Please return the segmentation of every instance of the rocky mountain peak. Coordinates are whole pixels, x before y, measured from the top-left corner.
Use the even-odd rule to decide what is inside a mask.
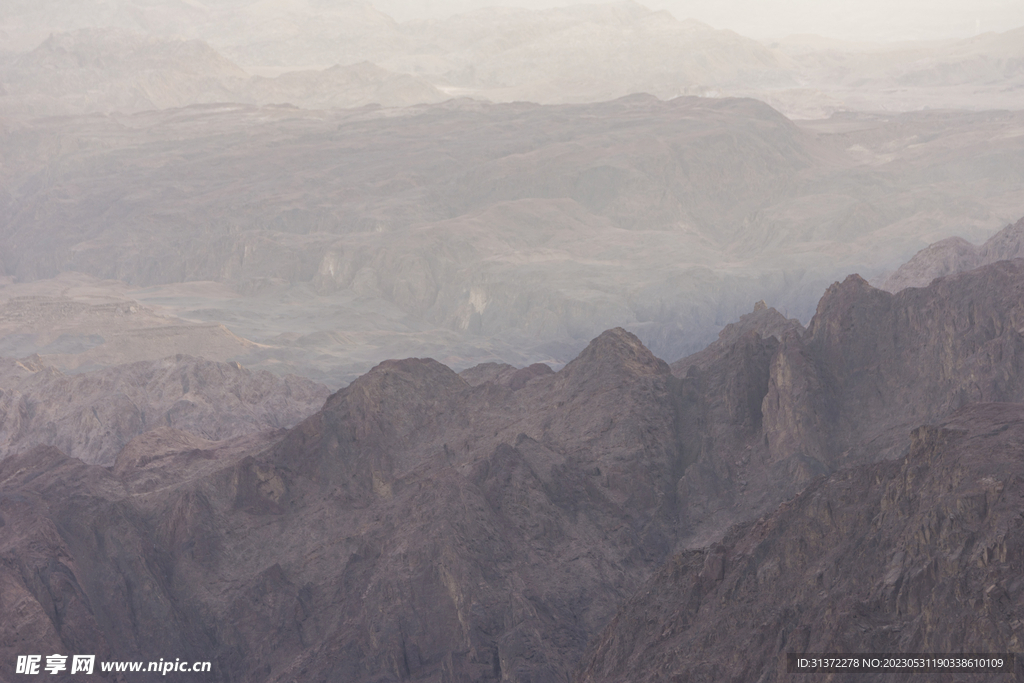
[[[577,358],[566,366],[565,372],[570,375],[582,372],[586,368],[597,368],[611,372],[624,372],[637,376],[646,376],[665,375],[671,373],[667,363],[653,355],[636,336],[622,328],[618,327],[604,332],[596,338],[581,352]]]
[[[843,298],[858,295],[858,293],[872,289],[871,285],[862,277],[858,274],[850,274],[841,282],[836,282],[827,288],[823,296],[820,300],[818,306],[819,311],[824,307],[832,304],[834,300],[843,300]]]
[[[685,377],[691,367],[702,369],[718,360],[727,350],[745,337],[755,334],[764,339],[772,337],[781,340],[791,332],[801,333],[805,330],[797,319],[788,319],[781,313],[761,300],[756,303],[752,312],[742,315],[738,321],[727,325],[722,329],[717,340],[704,349],[671,364],[672,372],[678,377]]]
[[[374,367],[365,375],[357,379],[348,387],[337,393],[327,401],[328,408],[342,401],[349,405],[361,404],[366,411],[373,411],[418,403],[434,401],[437,397],[469,386],[457,373],[433,359],[410,358],[399,360],[387,360]]]
[[[1007,226],[987,240],[979,249],[980,263],[990,263],[996,261],[1024,257],[1024,217],[1013,224]]]
[[[808,327],[808,331],[812,338],[819,341],[827,338],[837,342],[847,339],[855,328],[866,329],[871,328],[879,318],[885,314],[891,304],[892,295],[873,287],[859,275],[853,274],[840,283],[835,283],[828,288],[819,302],[815,315]]]

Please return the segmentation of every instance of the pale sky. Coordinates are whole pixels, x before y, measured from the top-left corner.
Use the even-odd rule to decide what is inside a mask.
[[[841,39],[885,41],[966,38],[981,32],[1001,32],[1024,25],[1024,0],[810,0],[643,0],[639,3],[651,8],[668,10],[678,19],[693,18],[718,28],[727,28],[752,38],[771,39],[799,33],[813,33]],[[373,5],[398,20],[444,16],[487,6],[504,5],[539,9],[575,4],[586,4],[578,0],[510,0],[506,2],[487,0],[371,0]]]

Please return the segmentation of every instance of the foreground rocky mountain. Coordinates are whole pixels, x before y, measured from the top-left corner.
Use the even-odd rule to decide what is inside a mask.
[[[215,660],[221,680],[378,680],[382,677],[471,680],[564,679],[588,639],[671,548],[672,470],[679,468],[670,370],[623,330],[603,334],[560,374],[529,368],[506,386],[492,381],[473,388],[448,368],[429,360],[388,361],[334,396],[320,412],[290,432],[184,450],[126,448],[111,471],[42,448],[2,461],[5,557],[23,557],[22,544],[46,543],[29,572],[49,586],[55,561],[75,577],[52,588],[61,595],[59,624],[50,619],[35,586],[10,573],[5,605],[28,601],[9,626],[10,637],[32,632],[49,648],[84,642],[111,656],[147,650]],[[128,526],[82,536],[112,504]],[[100,598],[99,587],[123,598]],[[74,556],[74,568],[58,558]],[[165,623],[152,630],[152,617]]]
[[[937,281],[925,289],[907,289],[895,295],[873,288],[855,274],[829,288],[819,303],[817,312],[807,329],[764,307],[723,330],[721,340],[702,352],[673,364],[673,372],[681,378],[689,416],[704,427],[687,432],[694,462],[678,485],[688,501],[687,516],[694,529],[708,523],[719,534],[730,524],[760,512],[799,490],[816,476],[874,460],[898,457],[906,448],[909,430],[973,402],[1024,401],[1022,294],[1024,283],[1024,260],[1002,262]]]
[[[771,514],[731,530],[719,544],[676,555],[623,607],[586,656],[576,681],[758,681],[762,683],[789,680],[786,653],[1020,653],[1024,608],[1024,536],[1020,519],[1024,504],[1024,405],[984,403],[963,408],[941,422],[914,430],[908,454],[899,460],[845,469],[815,483]],[[1020,681],[1021,663],[1012,673],[967,674],[988,681]],[[918,681],[920,674],[889,673],[884,681]],[[865,673],[829,675],[831,681],[864,681]],[[929,674],[936,681],[964,680],[964,674]]]
[[[821,647],[884,645],[942,648],[964,633],[949,625],[928,577],[985,560],[1012,563],[1019,553],[1006,526],[1019,503],[1001,495],[996,473],[1023,437],[1019,408],[985,407],[989,401],[1022,402],[1021,324],[1024,260],[1002,262],[892,296],[853,276],[829,289],[808,329],[760,304],[705,351],[669,367],[624,329],[607,330],[558,373],[541,364],[519,369],[492,363],[458,374],[431,359],[388,360],[329,398],[322,409],[293,429],[204,443],[167,430],[142,435],[125,446],[111,469],[90,465],[44,445],[0,461],[0,588],[4,613],[0,653],[9,662],[30,642],[49,652],[88,650],[108,659],[186,658],[214,661],[214,680],[341,680],[550,681],[572,676],[589,642],[597,648],[583,663],[583,675],[615,681],[654,637],[705,637],[733,645],[732,676],[770,675],[781,647],[812,642],[803,620],[775,608],[788,600],[822,613]],[[680,589],[697,600],[718,585],[753,591],[754,575],[768,587],[785,580],[802,586],[764,603],[761,632],[793,624],[782,641],[748,648],[745,627],[721,619],[673,621]],[[875,575],[883,565],[893,575],[892,605],[903,605],[905,642],[865,611],[865,629],[850,631],[845,605],[873,605]],[[1017,589],[1001,566],[965,574],[962,592],[1013,616]],[[1011,635],[986,611],[975,641],[979,647],[1011,646]],[[861,524],[885,532],[870,554],[854,552]],[[964,522],[940,523],[944,495],[965,502]],[[810,483],[812,488],[759,526],[725,529],[771,512]],[[818,535],[800,541],[808,523],[786,522],[812,505]],[[755,571],[747,560],[750,533],[768,539]],[[821,564],[821,586],[804,588],[804,558]],[[964,450],[942,451],[950,430],[965,430]],[[941,541],[953,564],[935,564],[931,545]],[[985,570],[1005,587],[1008,603],[988,589]],[[664,678],[677,659],[649,657]],[[659,569],[675,552],[713,543],[713,550],[686,553]],[[844,588],[854,573],[867,571],[869,582]],[[950,418],[943,431],[911,429]],[[919,471],[921,458],[934,458],[935,472]],[[921,528],[923,546],[907,540]],[[969,463],[957,456],[987,452]],[[878,518],[871,505],[894,512]]]

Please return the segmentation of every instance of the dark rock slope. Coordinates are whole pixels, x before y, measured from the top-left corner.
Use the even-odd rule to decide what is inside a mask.
[[[694,463],[678,486],[689,503],[684,510],[690,530],[708,532],[698,537],[708,540],[731,524],[762,513],[792,495],[817,476],[860,463],[898,457],[907,449],[910,429],[940,418],[969,403],[999,401],[1020,402],[1024,397],[1024,260],[1001,262],[939,280],[925,289],[909,288],[895,295],[873,288],[855,274],[827,289],[807,330],[768,309],[746,316],[705,351],[675,363],[672,370],[682,378],[683,419],[687,424],[682,439]]]
[[[754,625],[714,618],[697,637],[708,656],[735,631],[733,679],[764,669],[780,648],[811,643],[840,646],[851,622],[888,634],[862,606],[879,566],[901,578],[895,604],[915,622],[897,624],[908,640],[891,644],[936,648],[963,634],[945,622],[963,617],[914,587],[917,574],[958,571],[981,557],[1003,557],[980,506],[982,482],[998,470],[957,470],[944,459],[933,474],[896,461],[911,445],[910,430],[976,403],[1021,400],[1020,337],[1024,261],[1003,262],[892,296],[854,276],[829,288],[807,330],[762,305],[729,329],[708,349],[669,368],[624,329],[605,331],[561,371],[488,365],[459,375],[431,359],[388,360],[328,399],[323,408],[293,429],[211,443],[170,427],[141,434],[121,450],[112,468],[98,468],[44,446],[0,461],[0,661],[10,661],[31,642],[52,653],[90,648],[116,659],[190,658],[215,662],[205,681],[566,681],[578,667],[581,655],[621,606],[677,551],[714,542],[713,551],[678,555],[654,581],[677,576],[679,589],[653,584],[646,606],[627,606],[618,623],[636,634],[631,646],[620,630],[606,632],[584,671],[601,680],[634,680],[622,674],[653,635],[683,633],[715,586],[748,586],[758,577],[766,604]],[[960,498],[973,538],[934,569],[902,534],[924,529],[924,544],[938,543]],[[783,630],[812,622],[773,607],[771,594],[797,602],[807,589],[800,558],[816,564],[812,594],[833,610],[820,632]],[[1011,441],[1018,430],[1003,408],[957,413],[969,448],[990,431]],[[727,527],[770,512],[822,474],[834,476],[760,526],[742,528],[721,541]],[[748,534],[777,534],[779,547],[742,565]],[[829,543],[854,536],[862,522],[891,540],[850,542],[832,556]],[[977,647],[1009,643],[1009,633],[980,624]],[[811,504],[813,534],[786,516]],[[918,433],[911,464],[925,457],[928,430]],[[776,630],[785,633],[774,651],[755,638]],[[864,557],[868,580],[850,584]],[[675,632],[657,630],[683,609]],[[714,605],[741,594],[722,588]],[[993,588],[975,606],[1000,598]],[[964,492],[928,512],[928,504]],[[752,619],[737,602],[736,618]],[[983,504],[995,512],[999,497]]]
[[[623,608],[593,646],[576,680],[591,683],[602,681],[779,681],[794,678],[786,672],[786,653],[896,653],[1018,653],[1024,643],[1024,523],[1024,406],[988,403],[966,407],[938,425],[915,429],[908,455],[900,460],[846,469],[818,481],[770,515],[735,528],[718,544],[676,555]],[[989,681],[1021,680],[1011,673],[969,676]],[[830,681],[863,681],[864,673],[822,677]],[[920,675],[903,673],[873,680],[919,681]],[[964,675],[928,674],[928,681],[964,680]]]
[[[0,462],[4,605],[22,605],[0,648],[13,654],[28,633],[55,652],[85,643],[115,657],[191,657],[215,661],[215,680],[565,680],[588,640],[673,548],[677,513],[673,482],[686,463],[679,461],[677,379],[631,335],[617,329],[599,336],[578,359],[556,374],[535,368],[508,381],[471,386],[439,362],[416,359],[385,362],[330,399],[322,410],[293,430],[243,442],[195,443],[173,431],[144,435],[123,450],[112,470],[92,466],[42,448]]]

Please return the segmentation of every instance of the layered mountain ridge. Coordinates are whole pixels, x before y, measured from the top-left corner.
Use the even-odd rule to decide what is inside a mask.
[[[186,321],[203,343],[154,351],[157,336],[118,343],[98,323],[65,332],[102,337],[105,344],[53,359],[48,331],[53,322],[0,326],[0,346],[7,355],[39,354],[63,371],[109,363],[114,349],[134,360],[153,360],[217,345],[214,358],[283,374],[293,372],[340,387],[387,357],[431,356],[459,370],[487,361],[562,366],[603,330],[621,325],[669,360],[698,350],[758,298],[806,323],[824,286],[852,271],[872,278],[936,239],[953,233],[977,241],[1020,217],[1024,196],[1019,113],[918,113],[888,116],[858,115],[797,124],[757,100],[634,96],[606,103],[551,106],[457,101],[399,109],[308,111],[291,108],[212,105],[138,114],[6,121],[0,127],[0,203],[0,294],[50,282],[47,295],[65,305],[63,277],[96,278],[95,287],[119,288],[118,304]]]
[[[157,3],[124,0],[103,3],[81,2],[75,8],[44,3],[7,8],[0,16],[0,33],[14,54],[0,61],[0,111],[18,116],[141,110],[218,101],[284,103],[307,107],[348,107],[373,102],[384,105],[415,104],[462,96],[497,102],[578,103],[612,99],[644,91],[665,100],[682,95],[752,96],[799,118],[824,118],[837,111],[907,111],[950,108],[981,109],[1016,108],[1022,82],[1020,29],[1004,23],[998,33],[984,33],[968,39],[913,43],[861,44],[802,36],[768,44],[633,2],[598,3],[537,10],[493,7],[436,19],[398,22],[367,3]],[[366,63],[378,72],[369,82],[357,75],[367,73]],[[63,75],[50,68],[57,62],[66,65]],[[348,78],[330,69],[352,70]]]
[[[1019,508],[1012,485],[999,479],[1019,458],[1023,260],[1000,262],[893,295],[873,288],[856,275],[830,287],[807,329],[763,304],[724,331],[714,345],[669,367],[624,329],[605,331],[560,371],[490,365],[457,373],[430,358],[386,361],[329,398],[323,408],[294,428],[206,443],[168,430],[141,435],[124,447],[111,468],[89,465],[44,445],[0,461],[0,585],[6,614],[0,647],[9,661],[27,633],[46,650],[88,647],[111,659],[178,657],[214,661],[214,680],[565,680],[618,680],[641,656],[643,680],[699,680],[685,638],[734,647],[724,670],[736,680],[779,675],[776,655],[787,647],[944,647],[957,638],[1004,652],[1016,642],[999,615],[1017,613],[1019,587],[1010,580],[1019,552],[1011,523]],[[941,617],[945,575],[960,576],[956,591],[983,612],[982,626],[964,632]],[[733,628],[712,609],[727,615],[750,590],[758,590],[757,624]],[[871,523],[883,532],[867,555],[854,549]],[[818,527],[803,543],[787,532],[806,516]],[[848,585],[862,558],[872,566],[865,584]],[[865,626],[852,631],[845,615],[852,609]],[[960,510],[956,523],[941,522],[946,511]],[[813,573],[819,587],[799,587]]]

